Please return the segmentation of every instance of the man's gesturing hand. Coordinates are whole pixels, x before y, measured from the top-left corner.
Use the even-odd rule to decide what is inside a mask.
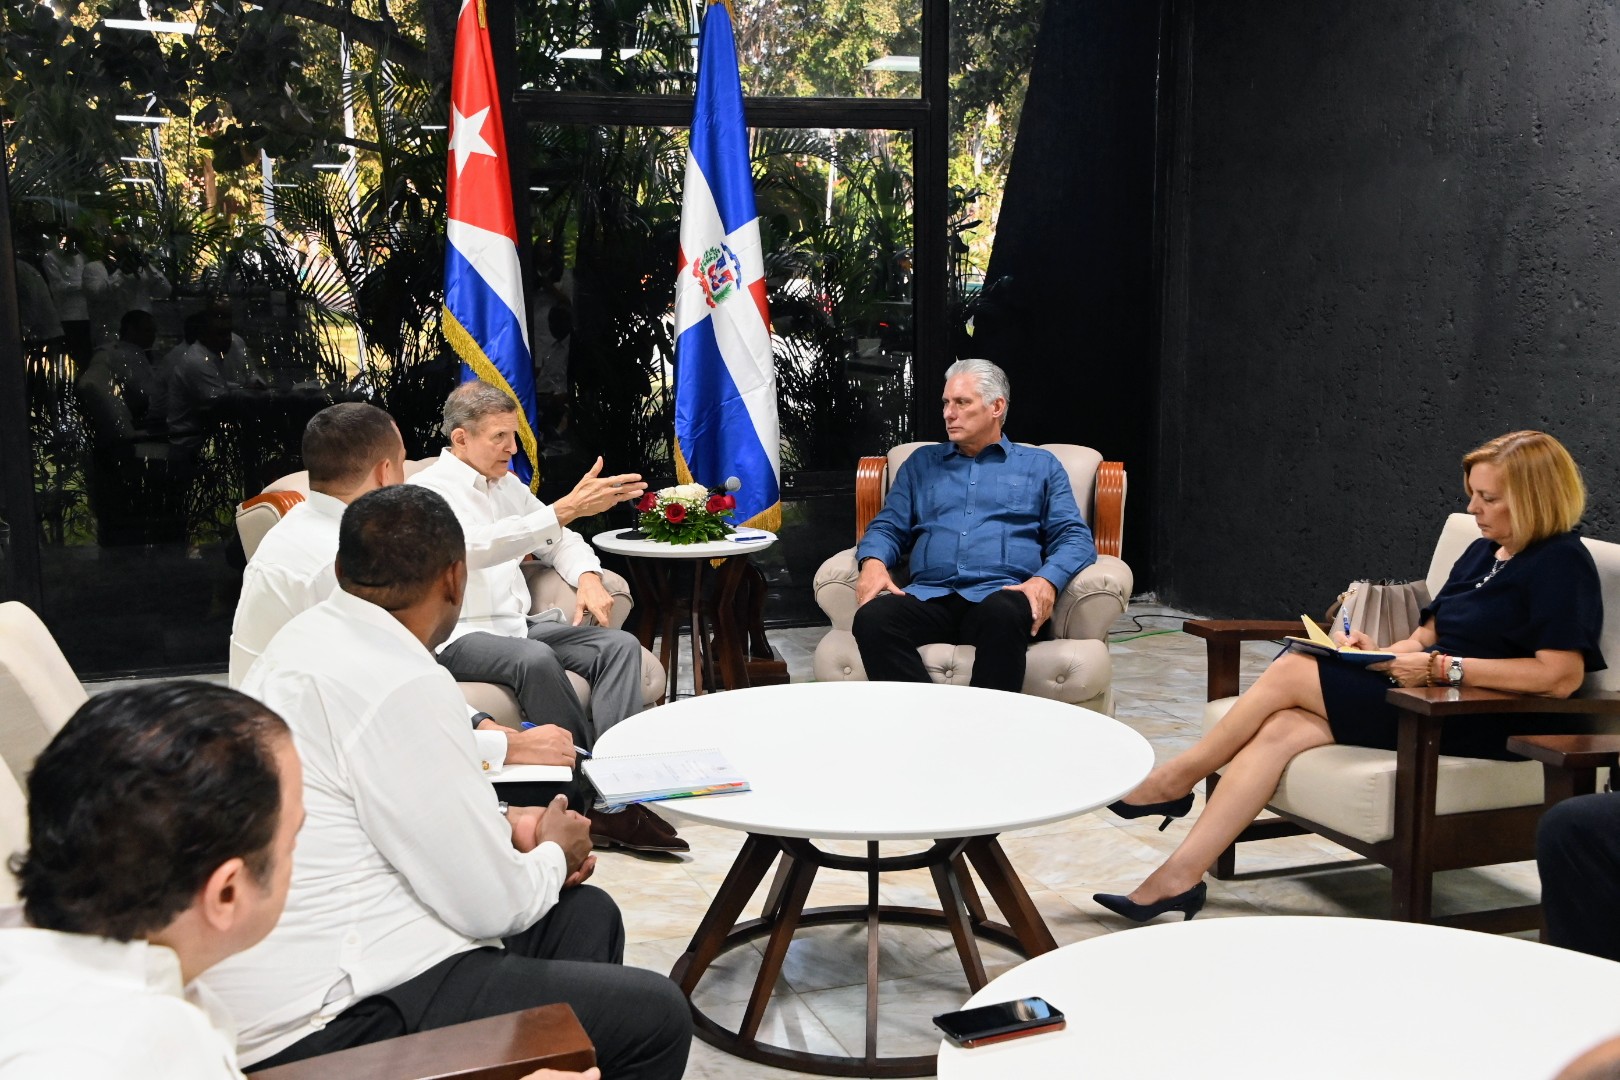
[[[556,843],[564,852],[568,873],[565,887],[582,882],[594,867],[588,819],[568,809],[566,796],[558,794],[546,809],[540,819],[537,831],[537,845],[548,841]]]
[[[621,474],[602,477],[603,459],[599,457],[569,494],[552,504],[560,524],[566,525],[579,518],[592,516],[608,509],[617,503],[641,498],[647,486],[639,474]]]
[[[862,606],[876,596],[884,592],[905,595],[904,590],[893,581],[888,569],[879,558],[866,558],[861,564],[859,577],[856,586],[857,605]]]
[[[614,600],[612,596],[602,584],[600,576],[592,571],[581,574],[576,592],[576,607],[573,618],[573,625],[581,625],[587,612],[593,617],[598,625],[606,627],[611,625],[610,621]]]
[[[542,725],[520,731],[505,729],[507,736],[507,751],[505,760],[508,764],[557,765],[574,766],[575,752],[571,732],[557,725]]]
[[[1010,590],[1024,593],[1028,599],[1033,617],[1031,636],[1035,636],[1051,615],[1057,593],[1051,582],[1040,576],[1035,576],[1021,584],[1004,586],[1004,590]]]

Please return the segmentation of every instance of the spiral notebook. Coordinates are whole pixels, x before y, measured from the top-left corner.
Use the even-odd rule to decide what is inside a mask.
[[[583,762],[581,768],[599,794],[597,809],[616,809],[636,803],[747,791],[750,785],[717,748],[612,757],[596,757]]]

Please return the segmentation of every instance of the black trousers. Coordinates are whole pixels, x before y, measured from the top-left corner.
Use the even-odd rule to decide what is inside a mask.
[[[1040,636],[1030,637],[1033,615],[1027,596],[1018,591],[1001,590],[976,603],[954,594],[923,601],[910,595],[880,594],[857,609],[852,629],[869,680],[925,682],[931,681],[917,649],[923,645],[941,642],[974,646],[976,651],[970,685],[1020,693],[1024,680],[1027,646],[1033,641],[1052,637],[1050,621],[1043,625]]]
[[[592,1041],[603,1076],[621,1080],[677,1080],[684,1074],[692,1033],[688,1003],[672,981],[650,970],[622,966],[624,930],[618,909],[607,893],[588,885],[566,890],[553,910],[530,929],[505,940],[506,949],[482,948],[460,953],[389,990],[357,1002],[322,1029],[252,1068],[257,1070],[421,1031],[553,1003],[569,1004]]]
[[[1620,792],[1580,796],[1557,804],[1542,817],[1537,833],[1536,854],[1542,885],[1542,905],[1547,928],[1547,943],[1620,962]]]

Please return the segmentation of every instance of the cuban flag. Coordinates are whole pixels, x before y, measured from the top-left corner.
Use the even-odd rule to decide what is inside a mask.
[[[505,138],[484,0],[463,0],[458,21],[452,82],[447,195],[447,244],[442,332],[463,362],[462,381],[477,378],[506,391],[519,406],[519,452],[512,469],[533,488],[538,486],[535,394]]]
[[[734,36],[728,5],[719,0],[708,5],[701,30],[696,96],[683,198],[680,268],[676,293],[675,432],[678,476],[717,489],[733,476],[740,480],[735,521],[772,530],[780,528],[780,449],[776,388],[763,262]]]

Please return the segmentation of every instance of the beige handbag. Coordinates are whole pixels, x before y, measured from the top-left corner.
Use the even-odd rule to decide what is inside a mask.
[[[1378,645],[1388,645],[1407,638],[1418,628],[1422,610],[1431,599],[1425,580],[1402,583],[1359,581],[1351,583],[1328,613],[1329,630],[1342,631],[1347,613],[1350,629],[1362,631]]]

